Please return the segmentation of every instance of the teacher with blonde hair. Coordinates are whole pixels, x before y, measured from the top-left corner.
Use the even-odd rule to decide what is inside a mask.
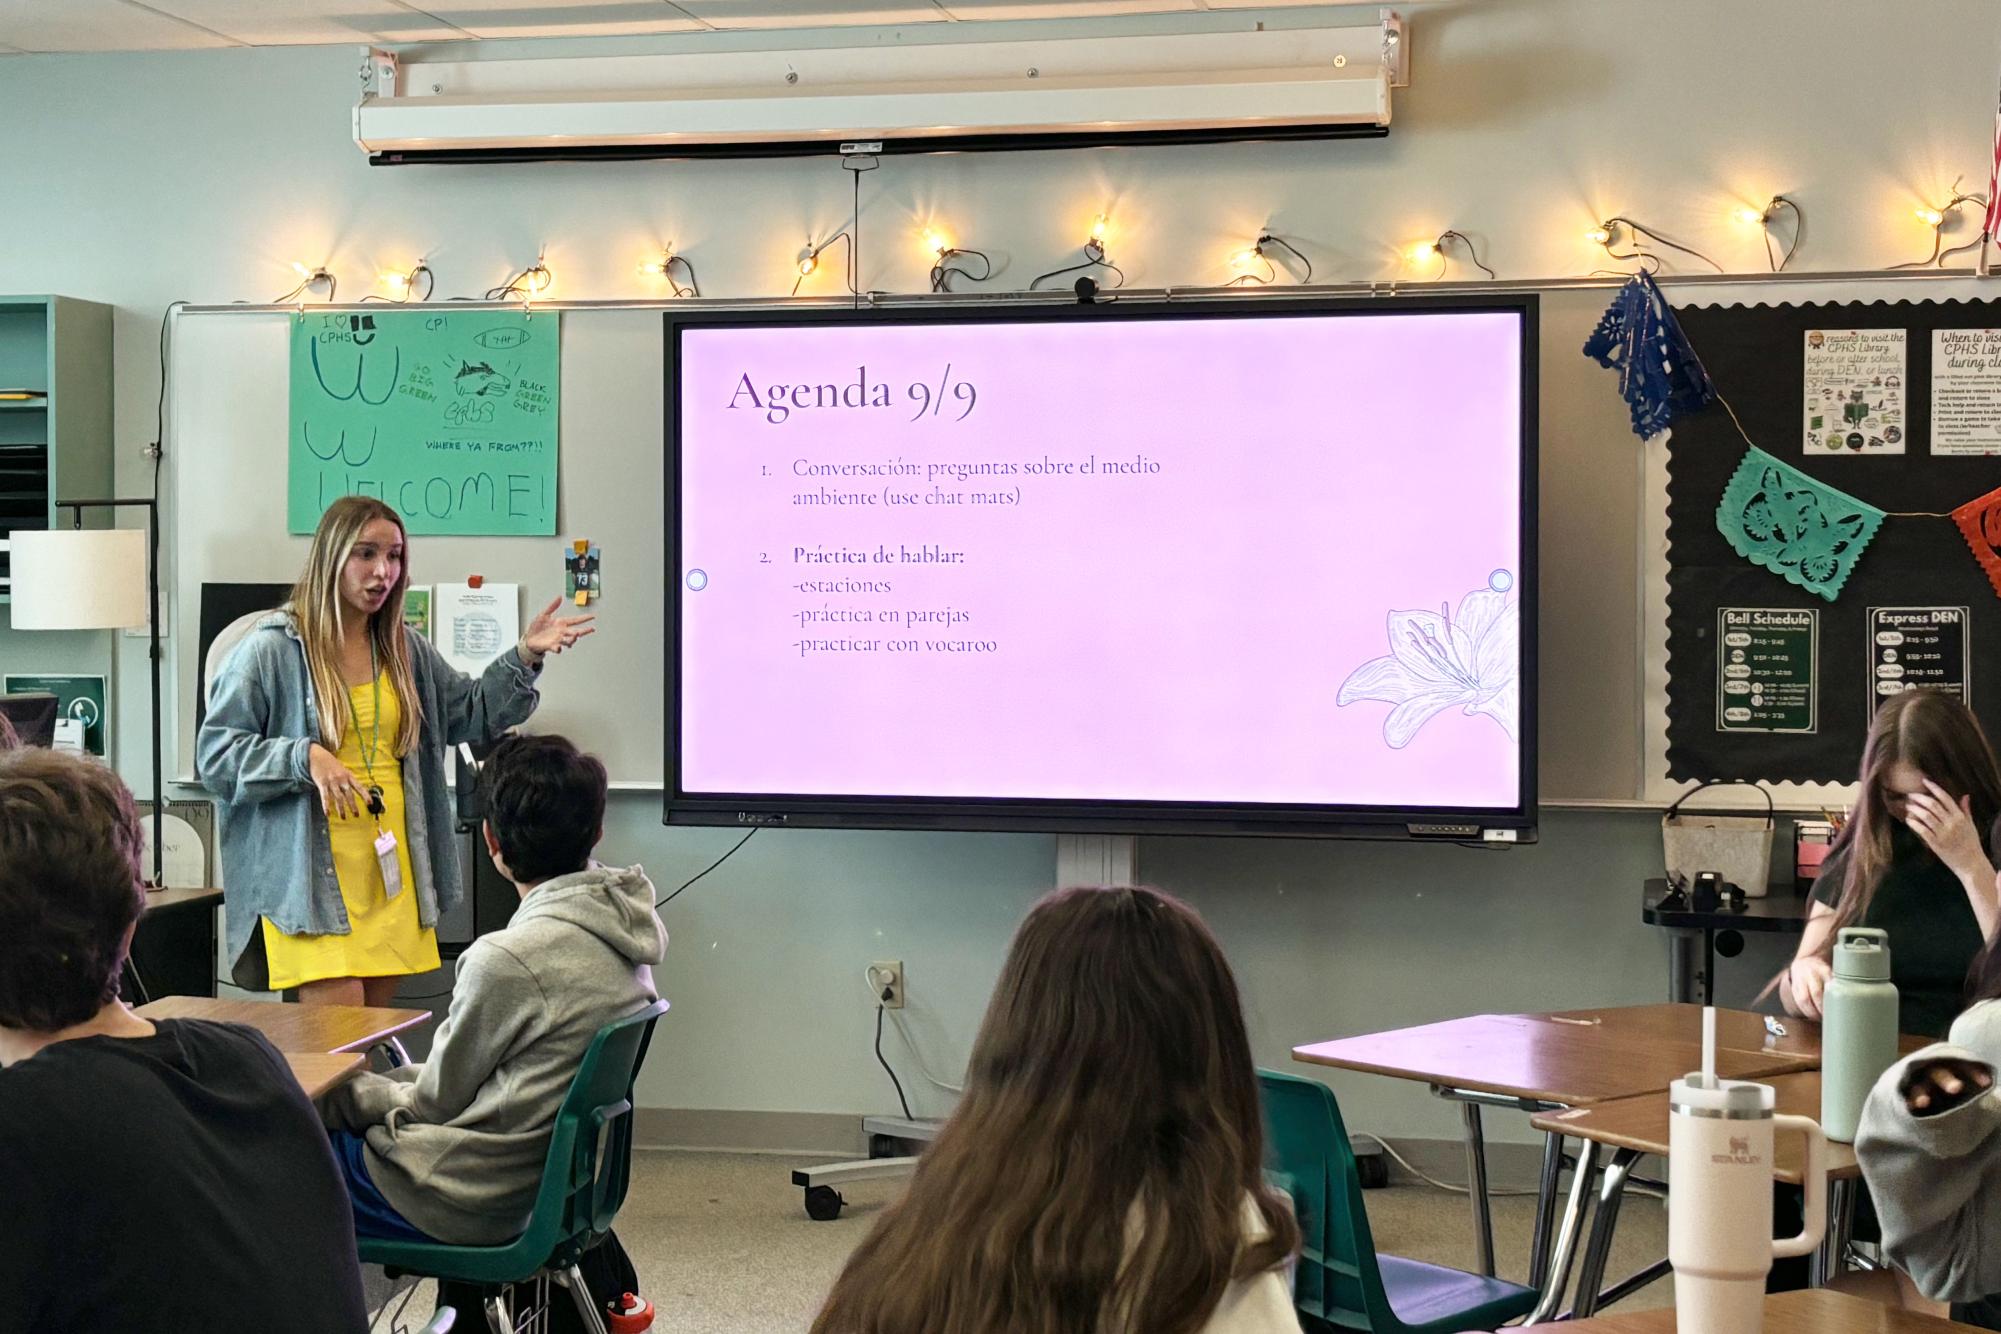
[[[593,632],[592,617],[557,618],[555,600],[532,620],[517,645],[496,659],[476,681],[452,668],[426,637],[403,623],[409,543],[397,511],[373,497],[348,496],[331,504],[316,527],[306,565],[287,604],[262,619],[222,660],[212,682],[196,755],[198,777],[221,804],[221,847],[231,979],[254,990],[295,990],[304,1004],[387,1005],[404,977],[439,968],[436,919],[462,897],[462,875],[445,775],[446,749],[461,742],[486,743],[529,718],[539,701],[536,682],[545,660]]]

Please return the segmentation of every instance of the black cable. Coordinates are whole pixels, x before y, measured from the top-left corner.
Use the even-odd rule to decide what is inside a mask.
[[[700,297],[699,284],[694,267],[690,261],[677,253],[669,257],[663,267],[663,276],[667,278],[675,297]],[[672,271],[675,264],[682,265],[688,276],[687,286],[683,287],[675,281]]]
[[[1304,273],[1301,283],[1311,283],[1313,279],[1313,267],[1310,261],[1303,253],[1283,238],[1267,233],[1260,236],[1258,243],[1259,247],[1268,243],[1278,245],[1293,255],[1304,266]]]
[[[873,155],[852,154],[842,157],[842,169],[851,172],[853,181],[853,209],[848,257],[849,261],[848,286],[854,300],[854,307],[859,310],[862,304],[861,293],[859,288],[861,219],[860,206],[860,179],[862,174],[878,170],[881,166],[880,158]],[[865,160],[868,165],[858,165]]]
[[[1245,273],[1230,281],[1226,286],[1240,286],[1248,284],[1267,285],[1275,279],[1277,270],[1271,259],[1264,254],[1261,243],[1254,246],[1250,253],[1253,258],[1260,260],[1265,264],[1266,272],[1263,276],[1252,273]]]
[[[324,269],[319,269],[306,276],[304,280],[293,289],[267,303],[273,305],[282,304],[290,301],[322,280],[328,285],[327,303],[333,304],[337,291],[337,279],[332,273]]]
[[[1449,229],[1440,235],[1437,244],[1442,256],[1445,242],[1449,240],[1457,240],[1465,247],[1472,262],[1491,279],[1497,279],[1497,273],[1482,260],[1472,239],[1460,231]]]
[[[1783,195],[1774,195],[1760,221],[1771,272],[1783,272],[1794,256],[1802,239],[1805,225],[1803,213],[1795,202]],[[1779,257],[1773,245],[1769,226],[1771,213],[1781,207],[1791,209],[1795,219],[1793,238],[1783,257]]]
[[[896,1091],[905,1120],[914,1120],[902,1086],[892,1067],[888,1063],[882,1051],[882,1038],[886,1006],[879,999],[874,1051],[878,1062],[889,1076]]]
[[[993,267],[990,257],[976,250],[949,247],[938,252],[937,259],[930,274],[930,290],[935,293],[947,293],[951,292],[950,281],[951,275],[963,275],[976,282],[986,281],[992,277]],[[953,266],[950,261],[954,258],[965,256],[977,257],[984,264],[984,271],[975,275],[970,269]]]
[[[420,303],[428,302],[435,288],[435,277],[429,266],[421,261],[405,274],[401,296],[384,296],[372,293],[361,296],[360,302],[377,301],[396,304],[408,304],[412,298],[418,276],[422,275],[424,282],[424,293],[415,299]]]
[[[1071,273],[1097,268],[1107,269],[1118,276],[1117,286],[1123,287],[1125,279],[1123,271],[1107,259],[1103,244],[1093,239],[1084,245],[1085,262],[1061,268],[1039,275],[1031,281],[1028,291],[1037,291],[1043,281]]]
[[[1961,178],[1956,178],[1953,184],[1951,199],[1937,212],[1938,222],[1931,224],[1934,242],[1932,254],[1924,259],[1888,266],[1893,270],[1937,266],[1942,267],[1951,256],[1977,247],[1988,238],[1984,231],[1969,242],[1949,249],[1943,248],[1943,232],[1948,222],[1958,208],[1966,203],[1977,203],[1985,210],[1989,201],[1985,195],[1962,192],[1959,188]]]
[[[1638,235],[1643,236],[1657,243],[1697,258],[1708,264],[1720,274],[1726,271],[1706,254],[1675,242],[1661,234],[1622,215],[1616,215],[1603,224],[1608,231],[1615,225],[1624,225]],[[1615,258],[1633,258],[1649,254],[1636,248],[1634,254],[1620,256],[1615,254]],[[1659,256],[1651,256],[1658,264]],[[1608,237],[1607,250],[1611,249]]]
[[[702,871],[688,880],[656,903],[654,907],[658,910],[692,885],[722,865],[756,835],[763,826],[758,826],[751,829],[728,851]]]

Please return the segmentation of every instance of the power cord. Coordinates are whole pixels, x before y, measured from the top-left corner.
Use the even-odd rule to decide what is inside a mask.
[[[882,1040],[885,1014],[888,1007],[879,999],[877,1005],[877,1019],[874,1050],[877,1061],[888,1075],[896,1091],[905,1120],[914,1120],[912,1113],[900,1081],[884,1056],[882,1049]]]
[[[896,1026],[908,1050],[916,1061],[925,1080],[937,1089],[956,1095],[963,1095],[964,1087],[938,1078],[930,1069],[904,1021],[901,1010],[890,1012],[890,1019]],[[877,981],[875,965],[865,967],[864,982],[872,1000],[882,1007],[888,996],[887,989]]]
[[[718,868],[746,844],[759,832],[762,826],[757,826],[748,831],[738,842],[717,860],[659,900],[655,904],[656,911],[672,900],[692,885]]]
[[[1380,1136],[1365,1132],[1355,1132],[1351,1138],[1371,1141],[1409,1174],[1425,1184],[1445,1192],[1462,1195],[1470,1194],[1469,1186],[1442,1181],[1421,1171],[1413,1165]],[[1512,1188],[1499,1190],[1489,1189],[1489,1198],[1533,1197],[1540,1194],[1538,1189]],[[1626,1188],[1628,1193],[1659,1199],[1666,1199],[1665,1192],[1629,1180]]]

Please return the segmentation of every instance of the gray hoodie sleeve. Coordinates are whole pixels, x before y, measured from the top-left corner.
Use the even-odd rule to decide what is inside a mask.
[[[1873,1088],[1864,1110],[1855,1147],[1882,1226],[1882,1240],[1891,1260],[1910,1274],[1921,1291],[1935,1300],[1970,1301],[2001,1291],[2001,1090],[1994,1090],[1945,1113],[1917,1117],[1907,1107],[1902,1090],[1913,1064],[1949,1058],[1986,1066],[1992,1076],[2001,1039],[2001,1005],[1990,1003],[1973,1008],[1954,1025],[1953,1037],[1966,1045],[1935,1044],[1893,1065]]]
[[[267,652],[255,636],[238,645],[210,685],[207,712],[196,742],[197,778],[210,793],[227,803],[259,803],[312,788],[309,760],[312,737],[270,735],[272,710],[266,683]]]
[[[359,1131],[383,1123],[393,1132],[401,1123],[448,1124],[466,1110],[527,1030],[547,1008],[547,1000],[532,973],[506,949],[487,940],[474,943],[461,957],[452,1005],[437,1034],[428,1060],[381,1075],[364,1073],[335,1090],[327,1099],[324,1116],[330,1125]],[[464,1016],[477,1012],[476,1026],[460,1022]]]

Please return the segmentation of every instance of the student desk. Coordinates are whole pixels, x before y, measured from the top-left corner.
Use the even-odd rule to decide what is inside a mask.
[[[1763,1324],[1764,1334],[1943,1334],[1975,1328],[1964,1324],[1881,1305],[1871,1301],[1821,1289],[1811,1289],[1767,1296]],[[1671,1307],[1567,1322],[1565,1329],[1576,1334],[1675,1334],[1675,1314]]]
[[[292,1073],[309,1100],[316,1100],[358,1073],[366,1063],[361,1053],[316,1053],[285,1052],[284,1057]]]
[[[170,996],[136,1008],[135,1013],[149,1019],[192,1019],[241,1024],[258,1030],[282,1053],[363,1053],[379,1046],[385,1048],[394,1064],[410,1063],[398,1035],[431,1020],[432,1013],[424,1010],[339,1006],[318,1006],[198,997]]]
[[[1530,1124],[1545,1133],[1571,1136],[1612,1149],[1612,1159],[1604,1168],[1597,1207],[1583,1256],[1574,1316],[1582,1318],[1666,1273],[1665,1260],[1602,1293],[1605,1269],[1628,1178],[1641,1157],[1670,1155],[1670,1116],[1667,1098],[1660,1092],[1565,1111],[1536,1114]],[[1828,1141],[1828,1221],[1826,1238],[1815,1260],[1815,1283],[1838,1271],[1848,1243],[1854,1205],[1854,1183],[1861,1174],[1852,1145]],[[1821,1073],[1814,1070],[1762,1078],[1774,1089],[1776,1113],[1821,1119]],[[1775,1136],[1773,1173],[1779,1181],[1800,1185],[1806,1156],[1802,1135],[1783,1131]],[[1928,1043],[1927,1039],[1905,1036],[1900,1039],[1901,1052],[1907,1055]]]
[[[1296,1047],[1296,1061],[1427,1083],[1437,1095],[1462,1104],[1476,1247],[1482,1272],[1493,1274],[1493,1247],[1481,1107],[1502,1106],[1539,1114],[1664,1091],[1672,1081],[1700,1067],[1700,1007],[1669,1004],[1547,1014],[1485,1015]],[[1545,1293],[1535,1319],[1548,1320],[1565,1290],[1600,1146],[1583,1140],[1560,1229],[1552,1246],[1557,1188],[1564,1162],[1564,1135],[1547,1132],[1528,1282]],[[1751,1078],[1811,1069],[1818,1065],[1818,1035],[1769,1040],[1762,1015],[1728,1011],[1719,1013],[1718,1070],[1727,1078]]]

